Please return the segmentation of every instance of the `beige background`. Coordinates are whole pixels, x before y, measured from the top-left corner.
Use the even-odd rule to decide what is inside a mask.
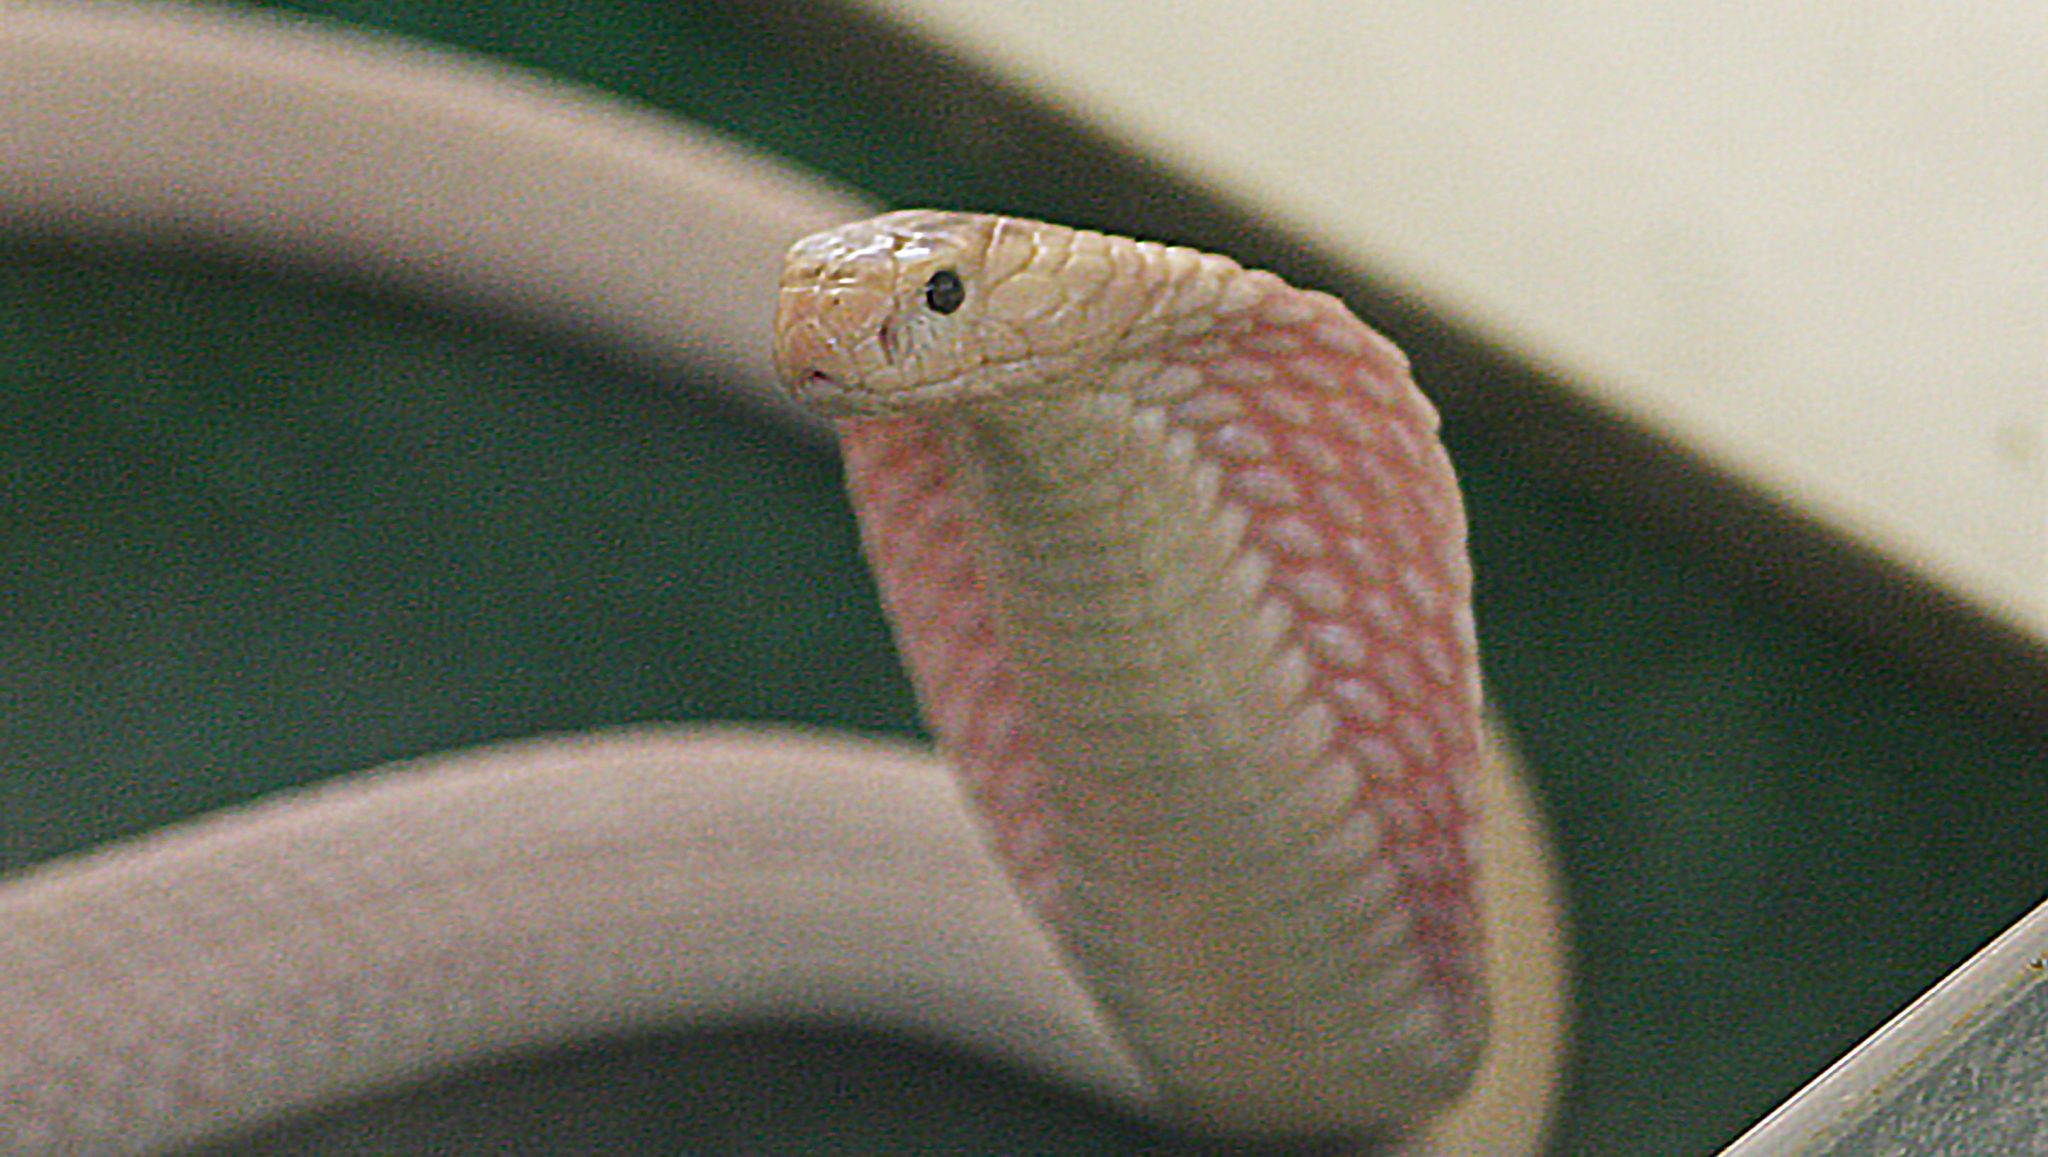
[[[1954,588],[1993,613],[2048,638],[2048,9],[2026,3],[1842,0],[1756,7],[1675,0],[1580,5],[1184,0],[871,0],[880,8],[1077,106],[1181,166],[1561,371],[1581,389],[1683,438],[1739,474]]]

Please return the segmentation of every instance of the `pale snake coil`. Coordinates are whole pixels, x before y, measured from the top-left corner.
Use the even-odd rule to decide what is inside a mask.
[[[1539,1142],[1556,1078],[1564,999],[1554,887],[1526,799],[1500,759],[1482,759],[1477,672],[1457,489],[1403,357],[1335,301],[1212,255],[1006,218],[909,212],[800,242],[783,281],[777,357],[799,398],[843,417],[850,480],[878,576],[930,722],[1025,902],[997,886],[930,759],[893,746],[793,734],[644,734],[504,748],[341,784],[32,873],[0,891],[0,982],[0,1152],[147,1151],[202,1138],[506,1050],[678,1018],[797,1013],[902,1024],[1015,1056],[1197,1126],[1282,1135],[1418,1136],[1419,1151],[1514,1152]],[[1026,912],[1040,913],[1077,965],[1069,974]],[[976,953],[1014,952],[1014,990]]]

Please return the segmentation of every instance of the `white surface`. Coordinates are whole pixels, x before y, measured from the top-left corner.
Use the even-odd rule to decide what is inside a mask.
[[[2048,904],[2040,905],[1858,1045],[1742,1137],[1719,1157],[1828,1157],[1877,1151],[1876,1141],[1911,1137],[1915,1154],[2009,1151],[2017,1129],[2039,1139],[2044,1107],[2030,1102],[2029,1093],[2040,1087],[2036,1049],[2015,1028],[2038,1028],[2039,1014],[2015,1019],[2005,1014],[2021,1001],[2039,1005],[2048,949]],[[1952,1082],[1939,1079],[1942,1068],[1969,1070],[1969,1079]],[[1873,1118],[1885,1118],[1880,1128],[1871,1128]],[[1984,1144],[1987,1135],[2000,1138],[1997,1144]],[[1966,1149],[1951,1148],[1960,1138]]]
[[[1056,96],[1315,241],[1401,280],[1404,287],[1527,352],[1596,396],[1697,446],[1728,468],[1953,588],[1995,615],[2048,639],[2048,8],[2016,0],[1963,6],[1928,0],[1840,0],[1748,6],[1670,0],[1584,5],[1186,0],[869,0],[886,12]]]

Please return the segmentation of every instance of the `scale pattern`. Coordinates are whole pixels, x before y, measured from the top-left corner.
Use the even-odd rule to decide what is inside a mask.
[[[1223,272],[1238,282],[1182,341],[1149,345],[1116,380],[1141,400],[1132,412],[1139,427],[1187,444],[1216,480],[1217,502],[1189,516],[1225,519],[1243,527],[1233,568],[1248,576],[1245,597],[1285,609],[1287,661],[1307,667],[1298,716],[1325,756],[1293,795],[1328,814],[1324,854],[1392,864],[1403,910],[1432,982],[1422,986],[1455,1021],[1479,1011],[1477,921],[1469,842],[1476,822],[1467,798],[1479,754],[1480,692],[1462,509],[1453,473],[1435,435],[1436,414],[1412,383],[1404,356],[1334,298],[1231,266]],[[979,525],[938,428],[923,418],[886,417],[847,423],[843,431],[850,486],[863,519],[868,550],[932,727],[962,771],[1000,852],[1031,896],[1044,902],[1057,892],[1058,850],[1039,792],[1044,773],[1034,754],[1030,723],[973,536]]]

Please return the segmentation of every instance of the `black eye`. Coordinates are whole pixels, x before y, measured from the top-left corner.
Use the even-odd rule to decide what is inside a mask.
[[[924,298],[928,307],[937,314],[946,315],[953,313],[963,304],[966,292],[964,283],[957,273],[951,270],[940,270],[931,275],[924,289]]]

